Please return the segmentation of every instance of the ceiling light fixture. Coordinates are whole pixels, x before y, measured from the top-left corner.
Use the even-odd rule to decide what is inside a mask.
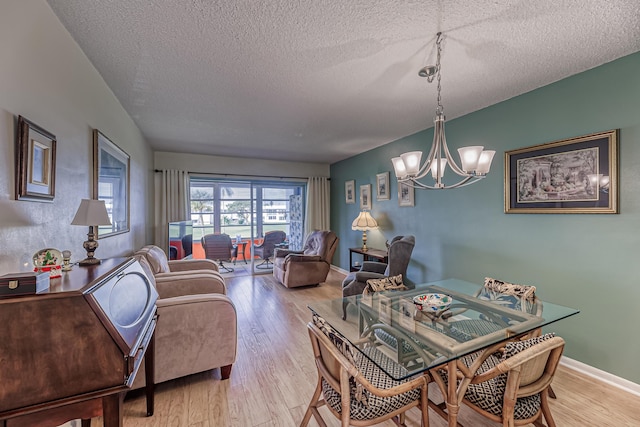
[[[401,183],[420,189],[450,189],[465,186],[477,182],[488,174],[495,151],[491,150],[484,150],[484,146],[475,146],[463,147],[458,149],[461,160],[461,166],[459,166],[452,157],[446,142],[444,109],[441,102],[441,56],[443,35],[439,31],[436,38],[437,58],[435,66],[426,66],[419,71],[419,76],[426,77],[429,84],[437,78],[437,102],[436,115],[434,119],[434,134],[433,143],[426,160],[421,167],[420,164],[422,155],[421,151],[408,152],[391,159],[393,164],[396,177]],[[442,180],[447,164],[455,173],[463,178],[459,182],[449,185],[445,185]],[[429,185],[419,181],[430,173],[435,182]]]

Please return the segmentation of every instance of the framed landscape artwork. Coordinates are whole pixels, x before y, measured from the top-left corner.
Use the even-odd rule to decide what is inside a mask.
[[[505,213],[618,213],[618,161],[617,156],[618,129],[505,152]]]
[[[372,206],[371,193],[371,188],[372,188],[371,184],[367,184],[365,185],[361,185],[360,188],[360,210],[371,210]]]
[[[349,180],[345,182],[345,198],[346,204],[354,204],[355,202],[355,180]]]
[[[385,200],[390,200],[390,196],[389,181],[390,174],[388,171],[383,173],[377,174],[376,178],[376,200],[380,201]]]
[[[16,200],[23,200],[52,202],[55,196],[56,137],[52,134],[23,117],[19,115],[18,122],[18,129],[16,153]]]

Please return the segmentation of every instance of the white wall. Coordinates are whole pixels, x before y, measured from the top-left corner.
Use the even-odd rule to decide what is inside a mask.
[[[318,163],[288,162],[281,161],[201,155],[164,152],[155,152],[155,169],[177,169],[192,172],[239,175],[256,175],[280,177],[293,177],[306,178],[312,176],[330,177],[330,164]]]
[[[37,250],[48,247],[71,250],[75,261],[87,256],[81,244],[86,240],[87,227],[71,226],[70,223],[82,198],[92,198],[92,129],[96,127],[131,156],[131,232],[100,240],[96,256],[100,258],[123,255],[144,244],[151,237],[150,205],[152,194],[153,167],[151,150],[138,129],[103,80],[54,14],[45,1],[2,0],[0,4],[0,274],[29,270],[31,257]],[[22,115],[57,136],[57,154],[55,200],[51,203],[23,201],[15,201],[15,148],[17,115]]]

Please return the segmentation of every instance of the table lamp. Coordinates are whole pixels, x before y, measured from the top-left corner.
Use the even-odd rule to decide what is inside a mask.
[[[377,229],[378,225],[376,221],[370,214],[368,211],[361,211],[358,216],[352,223],[352,230],[363,231],[363,238],[362,236],[363,243],[362,250],[367,251],[368,249],[366,245],[367,237],[366,233],[368,230]]]
[[[101,263],[100,259],[94,257],[94,253],[99,245],[95,239],[97,230],[94,228],[100,225],[112,225],[106,208],[105,201],[92,199],[82,199],[76,214],[71,223],[73,225],[78,225],[89,226],[88,240],[84,242],[83,246],[87,252],[87,258],[79,262],[80,266],[96,265]]]

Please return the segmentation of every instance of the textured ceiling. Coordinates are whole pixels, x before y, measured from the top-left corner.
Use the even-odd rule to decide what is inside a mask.
[[[416,74],[421,67],[435,62],[434,42],[437,31],[444,31],[442,67],[443,105],[450,120],[640,50],[640,7],[637,0],[403,0],[47,0],[51,7],[156,150],[175,152],[332,163],[432,126],[437,88]]]

